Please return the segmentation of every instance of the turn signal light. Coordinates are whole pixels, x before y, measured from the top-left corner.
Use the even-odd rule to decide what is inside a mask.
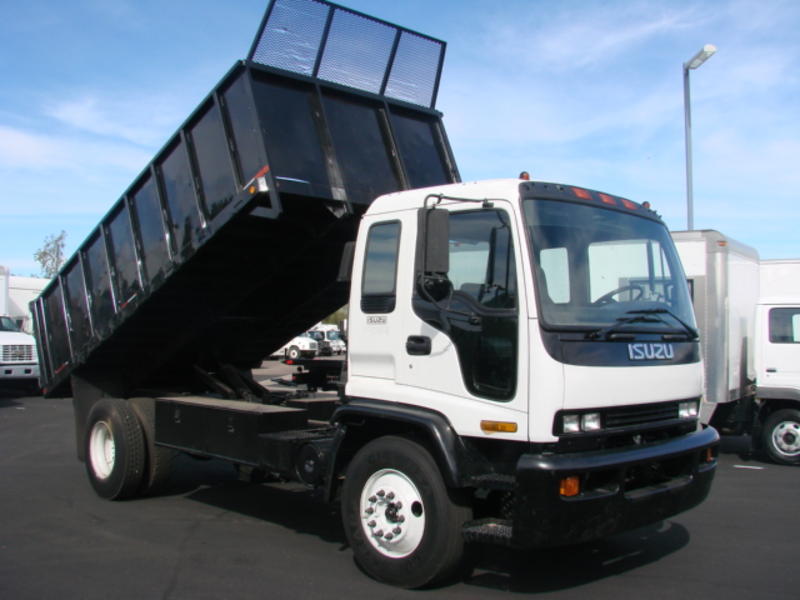
[[[573,497],[579,495],[580,491],[580,480],[579,476],[571,476],[560,479],[559,491],[560,495],[566,497]]]
[[[481,422],[481,430],[487,433],[516,433],[518,428],[517,423],[513,422],[503,422],[483,420]]]

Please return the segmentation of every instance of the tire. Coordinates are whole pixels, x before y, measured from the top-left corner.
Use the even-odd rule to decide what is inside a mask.
[[[369,575],[379,581],[404,588],[417,588],[438,583],[455,574],[464,556],[465,548],[460,526],[471,517],[471,510],[463,504],[456,502],[452,493],[447,489],[437,466],[429,452],[420,445],[406,438],[387,436],[370,442],[357,453],[348,467],[342,491],[342,515],[345,531],[357,564]]]
[[[292,360],[296,360],[302,357],[302,353],[298,347],[294,346],[292,346],[287,352],[287,357]]]
[[[145,478],[145,440],[138,418],[126,401],[118,399],[101,399],[92,408],[89,414],[86,431],[85,446],[86,468],[89,479],[95,491],[99,496],[107,499],[118,500],[132,497],[137,494]]]
[[[800,410],[792,409],[782,409],[774,412],[765,420],[763,431],[763,445],[770,459],[778,464],[791,465],[800,465]]]
[[[145,472],[140,493],[150,495],[156,495],[165,488],[170,476],[173,462],[179,453],[170,448],[155,445],[155,399],[147,397],[130,399],[129,403],[137,413],[142,429],[146,446]]]

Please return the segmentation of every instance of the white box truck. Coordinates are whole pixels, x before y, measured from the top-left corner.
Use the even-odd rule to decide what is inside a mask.
[[[800,260],[760,260],[756,250],[713,230],[672,232],[688,280],[700,332],[705,368],[705,396],[701,411],[703,419],[728,434],[751,434],[756,448],[763,448],[774,461],[786,464],[800,464]]]

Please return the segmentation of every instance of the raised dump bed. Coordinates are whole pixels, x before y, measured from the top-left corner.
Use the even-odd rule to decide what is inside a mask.
[[[337,278],[344,244],[354,239],[359,217],[374,198],[386,192],[457,181],[458,174],[435,101],[445,43],[319,0],[277,0],[270,4],[248,59],[235,64],[135,180],[35,302],[34,312],[43,386],[48,396],[69,395],[72,374],[114,396],[126,397],[141,389],[194,389],[198,371],[213,371],[225,365],[247,370],[276,348],[346,303],[347,287]]]

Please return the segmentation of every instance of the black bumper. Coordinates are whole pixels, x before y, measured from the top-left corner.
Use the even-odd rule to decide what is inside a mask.
[[[715,458],[719,437],[714,428],[708,427],[702,430],[663,442],[629,448],[560,455],[526,454],[518,459],[514,490],[515,499],[512,520],[474,522],[465,529],[465,536],[474,533],[474,537],[518,547],[539,547],[565,545],[589,541],[656,522],[691,508],[703,501],[709,492],[717,464],[716,458],[708,460],[710,448]],[[582,491],[576,496],[567,497],[560,495],[560,481],[569,476],[579,476]]]

